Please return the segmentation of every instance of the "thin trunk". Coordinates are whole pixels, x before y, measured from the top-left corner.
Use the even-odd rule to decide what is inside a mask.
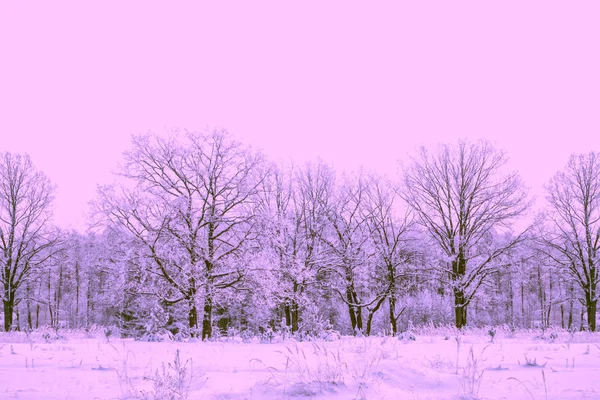
[[[202,333],[202,340],[204,341],[212,338],[213,331],[212,328],[212,323],[213,301],[211,282],[207,282],[205,290],[205,296],[203,312]]]
[[[353,297],[349,287],[346,291],[346,296],[348,303],[348,307],[349,315],[353,333],[355,334],[357,329],[357,319],[355,313],[354,307],[351,305],[353,302]]]
[[[509,318],[509,322],[510,326],[514,326],[514,292],[513,285],[512,274],[509,274],[509,296],[507,304]]]
[[[366,336],[370,336],[371,332],[372,324],[372,320],[374,315],[379,309],[385,300],[385,297],[382,297],[377,303],[375,307],[371,309],[368,308],[368,313],[366,331]]]
[[[547,326],[545,323],[546,304],[545,303],[545,294],[543,282],[541,274],[541,268],[538,264],[537,270],[538,286],[538,299],[540,303],[540,321],[542,325],[542,329],[546,328]]]
[[[213,333],[212,330],[212,316],[213,302],[212,297],[208,296],[205,300],[204,309],[203,321],[202,326],[202,341],[207,340],[211,338]]]
[[[51,288],[51,277],[50,273],[48,273],[47,278],[47,282],[48,302],[48,308],[50,320],[50,326],[55,327],[54,312],[53,308],[52,304],[53,304]]]
[[[192,337],[196,336],[195,330],[199,329],[198,328],[198,313],[196,304],[194,299],[190,299],[189,302],[189,310],[188,317],[189,327],[192,331]]]
[[[76,328],[80,328],[79,313],[79,307],[80,289],[80,285],[79,264],[77,261],[75,264],[75,278],[76,282],[75,295],[75,314],[73,324]]]
[[[27,316],[27,324],[28,330],[32,330],[33,328],[32,320],[31,305],[31,286],[29,282],[28,282],[26,286],[26,294],[27,298],[26,302]]]
[[[553,298],[552,293],[553,295],[553,277],[551,272],[550,271],[549,278],[549,289],[548,293],[549,299],[547,299],[547,308],[545,325],[550,327],[550,319],[552,308],[552,304]]]
[[[396,310],[396,300],[395,296],[396,288],[396,270],[392,262],[387,261],[387,267],[388,277],[390,284],[391,291],[390,291],[388,300],[389,304],[389,317],[391,329],[392,336],[395,336],[397,332],[397,318],[395,308]]]
[[[357,306],[355,311],[356,317],[356,321],[358,332],[363,332],[363,327],[362,308]],[[354,293],[354,295],[355,303],[358,304],[358,298],[356,293]]]
[[[63,270],[62,263],[60,263],[59,270],[59,274],[57,286],[56,291],[56,299],[55,312],[56,316],[55,318],[57,328],[60,323],[60,311],[62,296],[63,274]]]
[[[92,297],[92,277],[90,272],[88,275],[87,295],[86,296],[86,325],[89,326],[92,324],[93,298]]]
[[[525,312],[525,297],[524,293],[525,291],[523,282],[521,282],[521,294],[521,315],[522,327],[527,328],[528,328],[528,324],[526,323]]]
[[[391,333],[394,337],[397,333],[397,318],[395,314],[396,300],[394,296],[392,295],[391,294],[388,300],[389,304],[389,317],[391,328]]]
[[[216,196],[213,192],[212,197],[212,204],[210,208],[210,221],[208,225],[208,238],[207,236],[208,257],[204,260],[206,281],[205,286],[205,294],[202,327],[202,340],[204,341],[212,338],[213,331],[212,326],[213,298],[213,279],[212,274],[214,266],[213,262],[215,254],[214,244],[214,240],[215,227],[214,222],[215,212]]]
[[[291,325],[291,333],[296,333],[299,329],[299,320],[300,320],[299,316],[300,312],[299,309],[299,305],[296,299],[301,294],[302,290],[300,286],[297,282],[293,282],[293,297],[290,301]]]
[[[570,299],[569,306],[568,325],[568,329],[572,329],[573,321],[574,300],[573,297],[574,293],[574,289],[573,285],[571,285],[570,290]]]

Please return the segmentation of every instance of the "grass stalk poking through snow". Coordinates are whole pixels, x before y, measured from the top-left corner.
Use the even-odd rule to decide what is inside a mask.
[[[316,342],[311,342],[312,352],[308,354],[295,342],[285,346],[285,351],[277,351],[284,357],[285,361],[284,368],[280,369],[273,367],[268,367],[273,373],[272,378],[275,383],[284,385],[286,394],[294,396],[295,395],[313,396],[325,392],[335,391],[340,387],[344,385],[344,373],[348,368],[339,351],[328,350],[324,344],[320,344]],[[256,361],[263,363],[259,360],[252,360]]]
[[[156,371],[153,378],[149,378],[153,383],[153,392],[145,395],[145,399],[152,400],[184,400],[188,399],[189,394],[192,384],[199,376],[195,375],[193,369],[193,363],[192,359],[188,359],[184,362],[181,360],[180,351],[177,349],[173,363],[162,364],[161,368]]]
[[[482,367],[482,357],[488,346],[485,346],[478,357],[476,357],[472,346],[471,346],[467,357],[466,364],[463,370],[461,384],[464,399],[477,399],[479,396],[479,392],[485,370]]]

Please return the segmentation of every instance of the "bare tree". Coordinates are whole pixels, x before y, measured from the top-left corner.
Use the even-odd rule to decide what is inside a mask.
[[[553,228],[547,235],[544,241],[553,251],[548,253],[555,262],[564,269],[571,278],[572,282],[580,287],[584,296],[580,301],[587,311],[587,323],[589,330],[596,331],[596,313],[597,309],[600,256],[600,153],[593,153],[571,156],[565,169],[554,176],[546,187],[548,200],[550,207],[549,217]]]
[[[396,306],[403,283],[408,274],[404,267],[408,266],[416,260],[418,253],[414,245],[415,238],[410,235],[412,219],[408,214],[404,214],[404,218],[398,217],[403,214],[398,208],[399,197],[393,189],[392,183],[382,178],[373,176],[371,180],[371,189],[368,193],[368,209],[366,213],[375,253],[376,262],[380,270],[377,275],[384,283],[383,286],[387,289],[386,293],[389,305],[389,317],[392,336],[397,334],[397,322],[404,309],[397,311]]]
[[[321,212],[321,205],[329,195],[333,181],[332,171],[323,163],[307,164],[303,169],[274,169],[269,180],[264,183],[269,187],[264,192],[263,208],[262,213],[265,217],[266,225],[265,233],[275,254],[277,262],[276,271],[278,286],[274,291],[278,305],[282,306],[285,323],[292,333],[298,332],[302,322],[302,311],[311,302],[308,296],[307,289],[315,283],[316,272],[320,264],[321,248],[319,237],[324,227],[324,216]]]
[[[420,223],[438,245],[447,258],[442,264],[442,272],[450,278],[453,289],[456,327],[461,328],[467,324],[467,308],[477,291],[490,275],[498,270],[498,260],[524,239],[524,233],[513,237],[500,234],[502,229],[510,228],[510,223],[527,210],[530,204],[526,198],[526,192],[517,173],[501,176],[500,172],[506,161],[505,152],[494,149],[488,142],[482,141],[475,143],[460,141],[457,146],[441,145],[436,153],[432,154],[422,147],[419,154],[404,170],[402,196],[416,214]]]
[[[385,296],[377,296],[374,300],[364,304],[360,295],[361,273],[367,274],[370,259],[373,255],[367,222],[363,207],[367,199],[368,181],[362,172],[352,177],[346,176],[330,195],[322,205],[328,222],[327,229],[319,236],[327,248],[328,259],[321,269],[321,274],[326,276],[324,287],[338,294],[340,299],[346,303],[352,328],[355,334],[359,332],[364,334],[363,308],[374,305],[378,310]],[[336,281],[342,289],[336,287]]]
[[[135,188],[106,188],[100,192],[99,210],[112,222],[128,230],[145,246],[159,276],[174,290],[175,297],[166,297],[161,293],[154,293],[163,297],[164,304],[174,304],[183,301],[187,303],[189,311],[188,320],[190,328],[198,328],[197,301],[203,299],[202,340],[212,337],[212,319],[215,291],[233,286],[243,280],[243,264],[237,261],[257,232],[252,227],[255,215],[249,205],[261,186],[263,157],[233,140],[227,132],[215,130],[204,134],[188,133],[183,136],[174,135],[166,139],[152,134],[133,137],[133,150],[126,152],[122,175],[135,184]]]
[[[18,291],[21,286],[29,281],[31,277],[53,254],[52,249],[57,240],[57,236],[50,230],[51,207],[54,189],[48,178],[42,173],[36,170],[28,156],[17,155],[9,153],[0,153],[0,282],[2,286],[2,295],[4,315],[4,331],[9,331],[13,324],[13,313],[19,300]]]

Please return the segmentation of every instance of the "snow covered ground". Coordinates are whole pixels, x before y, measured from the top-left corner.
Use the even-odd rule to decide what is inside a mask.
[[[559,332],[557,338],[535,338],[539,333],[497,333],[494,342],[482,331],[459,336],[439,334],[417,335],[415,341],[381,337],[361,338],[345,337],[335,341],[296,342],[288,340],[270,344],[257,342],[245,343],[238,339],[220,342],[170,342],[150,343],[112,338],[108,343],[101,333],[94,336],[78,333],[65,334],[65,338],[45,340],[40,333],[33,333],[28,337],[21,333],[0,334],[0,399],[216,399],[360,399],[600,399],[600,334]]]

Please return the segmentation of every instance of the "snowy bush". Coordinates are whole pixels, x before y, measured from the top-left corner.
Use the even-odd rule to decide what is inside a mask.
[[[322,331],[319,335],[319,339],[326,341],[334,341],[342,339],[341,338],[341,334],[337,331],[332,329],[328,329],[324,331]]]
[[[405,342],[412,341],[416,341],[416,337],[412,332],[408,331],[407,332],[403,332],[398,334],[397,337],[398,339],[403,341]]]
[[[242,339],[244,343],[249,343],[255,338],[255,334],[250,330],[248,329],[246,329],[240,332],[240,336]]]
[[[175,337],[172,333],[164,329],[157,332],[149,333],[147,333],[143,335],[138,339],[139,341],[152,342],[156,342],[175,341]]]

